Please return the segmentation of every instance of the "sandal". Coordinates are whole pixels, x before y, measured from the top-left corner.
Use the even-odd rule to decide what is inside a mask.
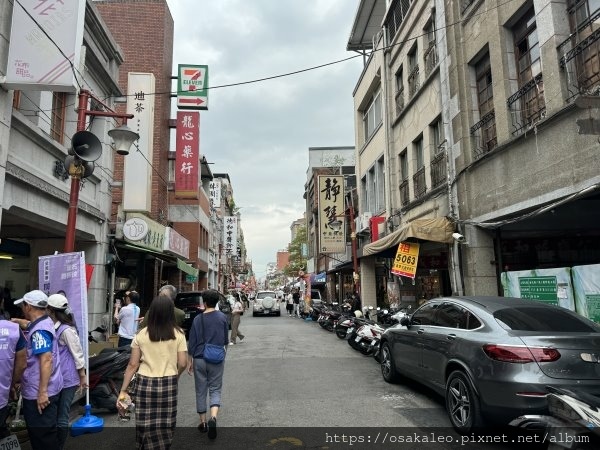
[[[206,422],[202,422],[198,425],[197,429],[202,433],[204,433],[208,431],[208,426]]]

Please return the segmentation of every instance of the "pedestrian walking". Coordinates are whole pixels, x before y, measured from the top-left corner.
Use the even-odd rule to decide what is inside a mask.
[[[245,337],[239,329],[239,327],[244,310],[244,307],[240,298],[239,293],[235,298],[234,303],[232,308],[231,319],[231,326],[230,345],[236,345],[236,339],[238,336],[241,343]]]
[[[57,424],[59,449],[63,449],[68,435],[68,431],[71,407],[75,394],[81,391],[87,387],[86,378],[85,361],[80,339],[76,329],[74,319],[70,311],[67,298],[61,294],[53,294],[48,297],[48,314],[53,321],[58,345],[60,360],[60,367],[63,378],[63,388],[60,393],[59,399]]]
[[[178,379],[187,366],[187,351],[185,335],[182,329],[176,325],[173,302],[165,296],[159,296],[152,301],[147,314],[148,325],[135,335],[131,344],[131,355],[123,378],[123,382],[116,406],[121,414],[125,414],[125,405],[134,402],[136,411],[136,448],[147,450],[160,449],[160,450],[170,449],[175,430],[177,414]],[[128,394],[129,386],[135,373],[136,381],[132,399]]]
[[[204,359],[206,346],[211,345],[226,348],[228,341],[228,327],[226,315],[215,309],[219,299],[219,293],[214,290],[208,290],[203,293],[203,298],[206,308],[203,314],[199,314],[195,317],[190,331],[188,351],[189,355],[188,362],[188,373],[194,375],[196,399],[196,407],[200,422],[197,429],[201,432],[208,432],[209,439],[215,439],[217,435],[217,417],[221,402],[222,380],[225,366],[224,361],[217,363],[209,362]],[[207,423],[207,395],[210,417]]]
[[[292,293],[288,293],[286,297],[286,309],[289,317],[291,317],[294,309],[293,295]]]
[[[57,428],[59,397],[63,387],[63,379],[60,367],[60,360],[58,344],[52,319],[47,314],[48,298],[45,293],[39,290],[34,290],[27,293],[14,303],[21,306],[25,318],[28,322],[25,334],[27,342],[27,366],[22,376],[23,415],[26,422],[32,450],[59,450]]]
[[[140,308],[135,304],[139,301],[140,295],[135,291],[126,291],[124,299],[125,306],[116,308],[114,316],[115,319],[119,325],[118,332],[118,347],[129,346],[132,342],[138,328],[138,320],[140,312]]]
[[[160,296],[164,296],[171,300],[174,304],[177,293],[177,288],[172,285],[164,285],[159,289],[158,294]],[[175,318],[177,326],[182,327],[185,319],[185,312],[177,307],[174,307]],[[140,323],[139,328],[143,328],[147,326],[147,317],[146,316],[139,318]]]
[[[293,314],[294,316],[299,318],[300,316],[299,306],[300,304],[300,293],[298,289],[295,289],[292,295],[293,299]]]
[[[27,357],[26,349],[27,343],[19,324],[11,322],[4,317],[0,315],[0,439],[10,435],[6,422],[9,412],[9,399],[16,399],[15,385],[21,382],[22,375],[26,367]]]

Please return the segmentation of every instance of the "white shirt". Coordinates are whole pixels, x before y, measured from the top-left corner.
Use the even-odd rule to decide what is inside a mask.
[[[120,309],[117,316],[120,322],[119,324],[118,335],[126,339],[133,339],[133,338],[137,332],[138,324],[137,320],[140,312],[140,308],[134,303],[131,303]]]

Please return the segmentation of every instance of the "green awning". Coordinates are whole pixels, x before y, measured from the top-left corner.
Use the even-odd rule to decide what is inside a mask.
[[[188,264],[184,261],[178,258],[177,261],[177,268],[187,274],[197,278],[199,273],[199,270]]]

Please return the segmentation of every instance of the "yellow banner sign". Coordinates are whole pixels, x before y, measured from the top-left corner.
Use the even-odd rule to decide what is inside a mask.
[[[415,277],[418,260],[420,244],[411,242],[401,242],[398,247],[391,272],[396,275],[403,276],[411,278]]]

